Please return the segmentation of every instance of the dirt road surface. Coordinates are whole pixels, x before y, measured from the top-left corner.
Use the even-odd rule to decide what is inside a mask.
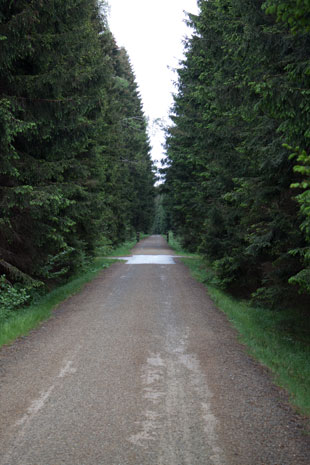
[[[179,259],[168,256],[173,254],[162,237],[152,236],[139,244],[133,251],[136,263],[117,262],[103,272],[81,292],[61,305],[52,318],[27,337],[0,351],[1,386],[0,465],[310,465],[309,436],[304,431],[305,423],[288,404],[285,392],[274,386],[269,372],[249,357],[223,314],[213,306],[203,286],[195,282]],[[137,255],[158,256],[154,264],[150,258]]]

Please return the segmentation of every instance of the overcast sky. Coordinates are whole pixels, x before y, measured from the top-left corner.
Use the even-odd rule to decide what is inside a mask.
[[[118,45],[126,48],[130,58],[142,98],[145,115],[150,119],[150,131],[152,150],[152,158],[160,160],[164,154],[161,145],[165,139],[158,128],[157,132],[151,122],[158,118],[167,120],[170,108],[172,104],[173,83],[177,78],[173,70],[182,58],[183,47],[182,40],[191,32],[183,21],[186,17],[184,10],[193,13],[198,13],[196,0],[109,0],[110,9],[109,18],[109,25]]]

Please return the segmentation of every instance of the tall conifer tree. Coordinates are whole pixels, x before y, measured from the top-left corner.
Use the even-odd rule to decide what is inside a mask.
[[[303,73],[309,52],[309,33],[290,35],[287,28],[263,11],[261,2],[257,0],[219,1],[199,1],[200,15],[190,17],[195,35],[187,41],[186,58],[179,72],[179,91],[175,99],[173,119],[175,124],[167,132],[167,161],[166,188],[175,226],[183,238],[184,243],[200,250],[213,264],[220,285],[247,290],[259,301],[272,306],[295,300],[297,289],[287,284],[292,276],[301,276],[303,265],[300,254],[306,246],[305,235],[300,231],[301,221],[291,184],[298,184],[299,174],[293,172],[294,161],[289,158],[289,153],[284,144],[307,147],[309,109],[305,100],[309,86],[307,75]]]
[[[153,175],[145,122],[134,78],[124,51],[118,49],[106,23],[101,2],[94,0],[4,0],[0,7],[0,132],[0,273],[12,282],[18,280],[32,283],[36,280],[46,280],[70,275],[76,269],[81,266],[100,240],[116,243],[124,239],[136,228],[147,230],[150,224],[150,212],[153,201]],[[137,212],[141,207],[145,201],[144,219],[137,221]]]

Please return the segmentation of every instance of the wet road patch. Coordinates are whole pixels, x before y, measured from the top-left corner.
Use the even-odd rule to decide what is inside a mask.
[[[126,264],[134,265],[147,264],[151,264],[168,265],[175,264],[174,257],[170,255],[133,255],[135,256],[127,257],[115,257],[115,258],[126,261]]]

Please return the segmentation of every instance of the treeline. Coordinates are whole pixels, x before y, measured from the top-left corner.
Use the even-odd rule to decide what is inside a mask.
[[[167,216],[167,211],[165,207],[165,196],[162,192],[162,185],[158,185],[155,189],[156,194],[155,198],[154,218],[152,230],[152,234],[157,234],[161,235],[166,234],[169,230],[169,219]]]
[[[199,0],[200,14],[189,18],[194,34],[185,44],[185,58],[179,70],[178,90],[171,115],[173,123],[167,131],[165,182],[166,204],[172,219],[172,226],[182,238],[183,244],[192,250],[199,250],[214,269],[214,282],[244,296],[252,296],[255,302],[273,307],[303,304],[309,309],[310,277],[310,48],[310,8],[307,0],[267,0]]]
[[[68,277],[83,265],[99,245],[120,243],[137,231],[147,231],[152,224],[154,192],[154,174],[145,120],[135,78],[125,50],[117,46],[108,26],[105,12],[106,4],[95,0],[2,0],[0,6],[0,269],[2,297],[15,294],[17,306],[31,288]]]

